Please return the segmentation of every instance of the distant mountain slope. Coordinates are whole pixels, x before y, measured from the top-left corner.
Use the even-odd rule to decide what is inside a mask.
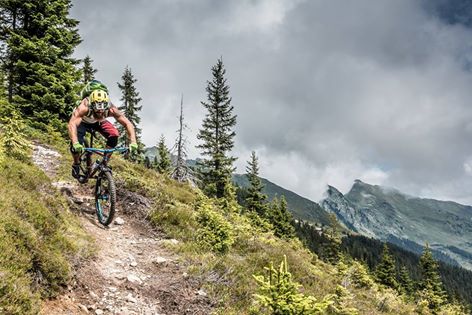
[[[301,196],[293,192],[275,184],[266,179],[262,178],[261,179],[264,185],[264,193],[268,195],[270,201],[276,196],[285,196],[290,211],[291,211],[295,218],[325,225],[329,224],[329,215],[319,204]],[[248,181],[245,175],[239,174],[233,174],[233,181],[238,185],[242,187],[247,188],[249,185]],[[144,153],[150,160],[154,160],[154,158],[157,154],[157,147],[153,146],[145,149]],[[196,166],[197,160],[189,159],[185,162],[190,166]]]
[[[327,211],[335,213],[340,221],[347,227],[358,233],[378,239],[391,242],[418,253],[418,247],[428,243],[438,254],[442,253],[446,257],[439,257],[445,261],[454,261],[463,267],[472,270],[472,207],[463,205],[453,202],[419,198],[406,195],[394,189],[371,185],[356,180],[348,194],[344,195],[331,186],[328,188],[327,197],[321,202],[321,206]]]
[[[381,260],[383,249],[385,243],[379,240],[357,234],[349,234],[342,238],[341,250],[346,254],[353,258],[366,263],[370,270],[374,272]],[[450,296],[460,297],[460,299],[472,305],[472,271],[462,268],[458,266],[439,261],[439,272],[443,283],[446,290]],[[415,281],[420,281],[422,276],[419,261],[423,251],[422,247],[418,253],[414,253],[394,244],[387,242],[390,252],[395,262],[395,267],[397,275],[399,275],[401,267],[406,267],[410,277]],[[321,258],[325,257],[326,244],[330,242],[328,237],[314,227],[307,224],[296,224],[295,226],[298,237],[315,253]]]
[[[276,196],[285,196],[288,206],[295,218],[317,223],[321,223],[325,225],[329,224],[329,215],[319,204],[301,196],[293,192],[275,184],[266,179],[262,178],[261,179],[264,186],[264,193],[268,195],[269,199],[271,200]],[[249,185],[248,181],[245,175],[239,174],[233,174],[233,181],[238,185],[242,187],[248,187]]]

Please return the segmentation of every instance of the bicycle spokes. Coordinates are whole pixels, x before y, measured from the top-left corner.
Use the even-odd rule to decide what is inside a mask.
[[[107,225],[111,223],[115,211],[115,207],[116,195],[115,187],[112,176],[110,172],[102,172],[97,179],[95,190],[95,198],[97,215],[99,220],[103,225]]]

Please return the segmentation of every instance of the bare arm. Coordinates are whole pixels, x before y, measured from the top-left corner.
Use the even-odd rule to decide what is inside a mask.
[[[127,132],[128,138],[130,139],[130,143],[137,143],[136,139],[135,130],[133,125],[121,112],[114,106],[113,105],[110,109],[110,115],[116,119],[122,126],[124,126]]]
[[[85,98],[80,104],[73,112],[68,124],[68,131],[70,139],[71,140],[73,144],[78,142],[77,132],[77,128],[80,124],[82,121],[82,117],[84,117],[87,113],[88,111],[87,102]]]

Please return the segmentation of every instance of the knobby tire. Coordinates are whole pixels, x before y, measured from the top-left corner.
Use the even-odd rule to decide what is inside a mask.
[[[116,197],[116,189],[114,181],[112,175],[110,171],[102,171],[98,176],[95,187],[95,199],[96,213],[99,221],[102,225],[107,226],[112,222],[115,213]],[[104,197],[108,197],[108,205],[107,209],[104,208],[101,203]],[[101,185],[104,183],[106,182],[106,188],[109,196],[104,196],[102,189],[105,187]]]

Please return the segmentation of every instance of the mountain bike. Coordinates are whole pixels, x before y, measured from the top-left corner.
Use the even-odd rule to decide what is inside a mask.
[[[102,225],[107,226],[112,222],[115,213],[116,201],[116,189],[112,174],[112,168],[108,164],[112,153],[115,152],[125,153],[129,150],[125,148],[103,149],[93,148],[93,142],[95,135],[95,130],[90,132],[90,140],[86,139],[84,151],[80,157],[80,164],[81,174],[78,179],[81,184],[86,183],[90,179],[96,179],[95,187],[94,189],[96,213],[99,221]],[[101,158],[92,163],[92,158],[93,154],[101,156]]]

